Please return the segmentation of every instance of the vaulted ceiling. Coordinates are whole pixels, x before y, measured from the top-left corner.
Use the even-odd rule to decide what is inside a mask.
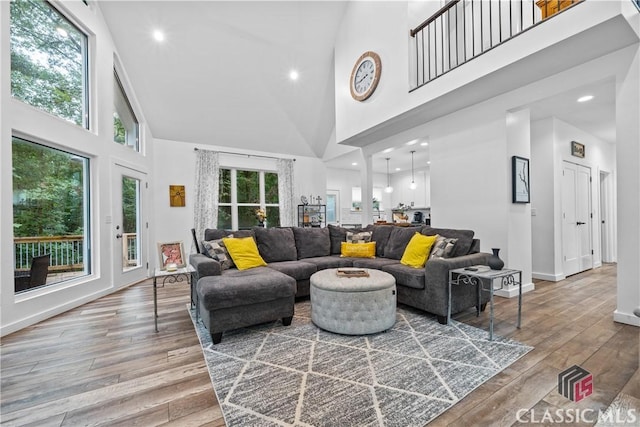
[[[333,132],[335,120],[333,48],[346,3],[337,1],[232,1],[105,1],[98,4],[113,35],[118,57],[125,69],[145,117],[155,138],[307,156],[321,157]],[[163,31],[165,40],[159,43],[152,35],[155,30]],[[298,81],[292,81],[288,75],[293,70],[299,71]]]

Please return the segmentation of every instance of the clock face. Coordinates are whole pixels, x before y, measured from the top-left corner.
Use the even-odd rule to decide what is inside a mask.
[[[364,53],[356,62],[351,74],[350,88],[352,97],[359,101],[363,101],[371,96],[377,86],[381,72],[381,63],[380,58],[376,53],[368,51]]]

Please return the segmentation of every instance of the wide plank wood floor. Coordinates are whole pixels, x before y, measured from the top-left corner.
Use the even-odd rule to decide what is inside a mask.
[[[1,382],[0,423],[5,426],[224,426],[224,420],[211,385],[199,342],[186,309],[190,297],[187,284],[171,284],[159,289],[159,334],[153,331],[152,282],[146,281],[2,338],[0,346]],[[635,409],[640,421],[640,375],[638,370],[640,333],[638,328],[613,322],[612,315],[615,308],[615,265],[609,264],[600,268],[576,275],[557,283],[537,281],[535,291],[524,295],[522,330],[515,329],[517,299],[496,298],[495,333],[535,346],[534,350],[469,395],[430,424],[437,426],[519,426],[518,410],[526,410],[521,423],[539,421],[544,411],[592,409],[605,411],[610,405]],[[576,363],[593,373],[594,394],[575,404],[556,392],[558,373]],[[488,327],[488,310],[477,319],[474,311],[458,314],[455,319],[483,328]],[[588,422],[570,425],[594,425]]]

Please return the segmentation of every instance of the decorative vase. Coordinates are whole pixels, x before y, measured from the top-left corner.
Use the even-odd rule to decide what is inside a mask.
[[[500,249],[498,248],[492,248],[493,254],[489,257],[488,262],[489,267],[493,270],[501,270],[504,266],[504,262],[499,257],[499,253]]]

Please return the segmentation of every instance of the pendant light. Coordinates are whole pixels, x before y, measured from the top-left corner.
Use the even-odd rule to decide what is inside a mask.
[[[411,153],[411,167],[412,179],[411,183],[409,187],[410,189],[414,190],[418,187],[417,186],[414,179],[414,156],[415,150],[412,150]]]
[[[386,158],[387,166],[387,187],[385,188],[385,192],[388,193],[392,193],[393,191],[393,187],[391,186],[389,170],[389,162],[390,158]]]

